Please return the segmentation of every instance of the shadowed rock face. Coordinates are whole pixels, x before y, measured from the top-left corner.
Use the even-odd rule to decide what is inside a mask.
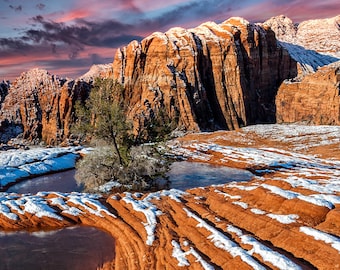
[[[16,126],[20,126],[24,138],[32,142],[41,139],[48,144],[54,144],[59,143],[65,139],[70,133],[69,129],[72,122],[72,117],[73,107],[76,100],[86,98],[91,87],[89,83],[82,81],[65,80],[49,74],[46,70],[33,69],[22,74],[11,86],[1,108],[0,117],[0,125],[4,130],[5,134],[7,130],[11,130]]]
[[[3,81],[3,82],[0,83],[0,110],[1,108],[1,104],[4,100],[6,96],[8,93],[9,83]]]
[[[136,119],[142,115],[149,115],[163,107],[170,117],[179,119],[178,126],[187,130],[226,129],[235,129],[241,126],[262,122],[275,122],[275,96],[280,83],[287,78],[292,78],[296,76],[296,62],[290,58],[286,50],[278,45],[274,33],[268,27],[264,27],[259,24],[252,24],[240,18],[232,18],[218,25],[214,23],[205,23],[193,29],[174,28],[165,33],[155,33],[140,42],[134,41],[127,46],[117,51],[113,65],[114,77],[126,87],[125,97],[130,109],[128,117]],[[140,125],[135,121],[136,128]]]
[[[310,124],[325,125],[340,125],[340,61],[333,64],[322,68],[321,68],[315,73],[307,75],[300,80],[302,81],[285,81],[280,87],[276,98],[277,116],[278,123],[287,123],[302,122]]]

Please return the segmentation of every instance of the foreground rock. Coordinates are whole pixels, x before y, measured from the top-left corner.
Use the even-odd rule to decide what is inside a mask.
[[[287,80],[283,82],[278,91],[276,98],[276,117],[278,123],[288,123],[301,122],[309,124],[328,125],[340,125],[340,61],[335,63],[321,68],[316,72],[305,76],[300,80]]]
[[[95,226],[110,232],[117,242],[115,265],[116,269],[162,269],[166,268],[217,269],[340,269],[340,227],[339,218],[340,196],[339,191],[340,163],[339,156],[334,151],[331,159],[327,159],[327,151],[322,152],[323,147],[339,148],[340,140],[332,134],[338,134],[340,128],[332,127],[315,128],[308,131],[305,126],[268,126],[251,127],[238,131],[189,135],[170,144],[175,154],[182,153],[192,160],[248,169],[255,174],[251,182],[234,182],[223,185],[192,189],[185,192],[174,190],[146,194],[134,193],[113,194],[105,197],[78,193],[65,194],[61,193],[40,193],[33,195],[2,194],[0,198],[0,227],[4,229],[34,229],[55,228],[76,224]],[[282,140],[286,133],[291,135],[286,141]],[[325,143],[319,143],[321,137],[325,138]],[[305,144],[309,133],[310,144]]]

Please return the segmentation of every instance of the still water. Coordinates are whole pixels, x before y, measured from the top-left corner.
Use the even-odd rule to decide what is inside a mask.
[[[65,269],[80,270],[95,269],[103,263],[114,260],[114,240],[111,236],[104,232],[90,227],[74,227],[51,232],[40,232],[34,233],[24,232],[6,233],[0,232],[0,270],[33,269]],[[174,162],[171,166],[168,175],[171,182],[167,188],[174,188],[184,190],[191,188],[226,183],[232,181],[249,181],[253,176],[249,171],[200,163],[184,162]],[[36,193],[40,191],[52,191],[65,192],[80,191],[83,189],[78,186],[74,177],[76,170],[70,170],[62,172],[38,177],[18,183],[7,190],[7,192],[26,193]]]
[[[9,232],[11,233],[0,232],[0,270],[37,270],[41,269],[60,270],[91,270],[96,269],[101,266],[106,262],[113,261],[115,254],[115,246],[114,239],[107,233],[91,227],[77,226],[56,231],[42,232]]]
[[[22,193],[30,193],[34,194],[40,191],[46,191],[67,192],[73,192],[71,191],[80,192],[82,189],[82,187],[77,185],[77,183],[74,177],[75,175],[75,170],[70,170],[61,172],[45,175],[22,181],[15,185],[9,188],[6,192]]]
[[[183,161],[181,162],[175,162],[171,165],[170,170],[168,173],[169,179],[171,182],[169,187],[182,190],[186,190],[191,188],[222,184],[233,181],[249,181],[253,176],[253,174],[246,170],[214,165],[209,164],[192,162]]]
[[[175,162],[171,165],[170,170],[167,174],[171,183],[165,187],[168,188],[173,188],[183,190],[198,187],[202,187],[217,184],[222,184],[233,181],[248,181],[254,176],[249,171],[245,170],[213,165],[209,164],[182,161],[180,162]],[[71,170],[38,177],[21,182],[9,188],[6,192],[25,193],[36,193],[40,191],[70,192],[75,191],[81,192],[82,187],[78,186],[74,177],[75,173],[75,170]]]

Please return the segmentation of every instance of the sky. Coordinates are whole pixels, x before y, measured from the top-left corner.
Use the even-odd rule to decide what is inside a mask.
[[[240,1],[230,0],[168,0],[164,1],[156,0],[60,0],[56,1],[40,0],[0,0],[0,80],[13,80],[23,72],[33,68],[47,69],[50,73],[63,77],[76,78],[85,73],[93,64],[112,63],[116,49],[125,45],[134,40],[140,40],[156,31],[164,32],[173,27],[178,26],[186,28],[194,27],[206,21],[213,21],[219,23],[233,16],[243,17],[251,22],[262,22],[274,16],[284,14],[296,22],[312,19],[333,17],[340,14],[339,0],[244,0]]]

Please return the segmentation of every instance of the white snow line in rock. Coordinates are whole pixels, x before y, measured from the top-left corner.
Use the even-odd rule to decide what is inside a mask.
[[[65,202],[63,198],[59,197],[55,197],[57,198],[52,198],[47,200],[51,203],[50,204],[58,207],[63,211],[60,213],[64,214],[68,214],[74,216],[79,216],[79,215],[84,213],[79,209],[75,207],[71,207]]]
[[[288,224],[295,223],[296,221],[299,217],[298,215],[294,214],[285,215],[281,215],[269,213],[269,214],[265,215],[267,216],[278,221],[279,222],[283,224]]]
[[[176,258],[178,262],[178,266],[182,267],[185,266],[190,266],[190,264],[186,257],[189,254],[185,252],[180,248],[179,242],[178,244],[175,240],[172,240],[171,243],[173,247],[172,256],[172,257]]]
[[[131,204],[134,210],[140,212],[144,214],[146,218],[146,222],[142,222],[145,228],[147,235],[146,244],[150,246],[152,245],[155,239],[155,235],[154,235],[157,224],[157,216],[161,215],[162,213],[157,207],[150,202],[144,199],[145,200],[136,200],[133,198],[131,193],[125,192],[125,196],[122,200],[128,204]]]
[[[116,216],[107,210],[108,209],[97,200],[101,197],[100,196],[95,194],[78,193],[74,192],[69,194],[64,194],[67,199],[67,201],[85,209],[85,211],[86,211],[99,217],[105,217],[101,214],[104,213],[111,217],[116,218]]]
[[[241,199],[242,197],[238,195],[231,195],[229,194],[216,189],[215,188],[214,192],[223,196],[226,198],[229,198],[233,200]]]
[[[253,208],[249,210],[251,211],[251,212],[258,215],[262,215],[266,214],[266,212],[260,209],[254,208]]]
[[[300,231],[307,235],[314,237],[315,240],[319,240],[329,244],[340,253],[340,238],[321,231],[313,228],[307,227],[300,227]]]
[[[244,202],[239,201],[236,201],[232,202],[232,204],[237,205],[243,208],[244,209],[248,209],[248,204]]]
[[[307,202],[313,204],[331,209],[333,209],[334,205],[330,202],[324,199],[311,196],[306,196],[294,191],[286,190],[282,189],[278,187],[266,184],[261,184],[262,187],[269,190],[273,193],[287,199],[292,199],[296,198]]]
[[[195,257],[196,258],[196,262],[199,262],[203,268],[205,270],[214,270],[214,267],[205,261],[194,248],[190,247],[189,251],[183,252],[179,244],[174,240],[171,241],[173,248],[172,257],[176,258],[178,262],[178,266],[181,267],[190,266],[190,264],[186,257],[186,256],[191,255]],[[186,242],[183,244],[186,246],[189,244]]]
[[[241,230],[231,225],[227,225],[227,230],[228,232],[236,234],[241,240],[243,244],[250,245],[253,247],[252,249],[247,252],[252,255],[254,253],[259,254],[265,262],[269,262],[270,263],[276,267],[282,270],[297,270],[301,269],[301,267],[297,265],[285,256],[277,252],[262,244],[253,237],[252,236],[243,234]]]
[[[10,208],[4,204],[1,203],[1,200],[0,203],[0,214],[1,214],[8,218],[9,219],[14,220],[18,220],[18,216],[10,211]]]
[[[207,238],[212,241],[216,247],[224,250],[231,254],[232,257],[240,256],[241,259],[246,263],[255,269],[266,269],[261,265],[244,250],[222,233],[217,230],[213,227],[211,226],[202,219],[185,208],[182,209],[187,213],[188,217],[194,218],[198,223],[197,226],[198,227],[204,228],[212,234]]]

